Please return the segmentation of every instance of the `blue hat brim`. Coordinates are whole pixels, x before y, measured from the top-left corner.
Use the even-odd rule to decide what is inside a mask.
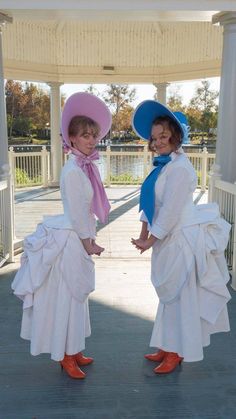
[[[135,110],[133,116],[132,123],[133,129],[139,137],[145,140],[149,140],[151,136],[151,131],[154,120],[158,117],[164,116],[168,116],[175,121],[181,130],[182,138],[184,137],[184,132],[181,123],[175,115],[166,107],[160,103],[156,101],[152,100],[146,100],[141,102]]]
[[[189,125],[188,124],[188,120],[186,116],[183,112],[178,111],[174,111],[176,112],[173,112],[176,117],[181,124]]]

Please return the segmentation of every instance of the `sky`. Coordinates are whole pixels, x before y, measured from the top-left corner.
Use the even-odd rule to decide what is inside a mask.
[[[169,86],[167,90],[167,96],[173,92],[177,92],[182,96],[184,105],[188,105],[189,101],[193,97],[196,90],[199,85],[200,85],[201,79],[197,80],[184,82],[172,83]],[[142,101],[148,99],[153,99],[156,89],[152,84],[140,84],[136,85],[128,85],[132,88],[136,88],[136,100],[132,103],[135,107]],[[90,85],[84,84],[65,84],[61,86],[61,92],[65,94],[67,99],[71,94],[79,91],[83,91]],[[210,88],[213,90],[219,91],[220,81],[219,77],[207,79],[210,81]],[[94,87],[100,92],[98,93],[103,93],[108,86],[104,84],[95,84]]]

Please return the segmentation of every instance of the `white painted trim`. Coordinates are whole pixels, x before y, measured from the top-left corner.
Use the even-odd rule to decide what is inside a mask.
[[[0,180],[0,191],[7,189],[7,181],[5,180]]]
[[[157,68],[145,67],[146,68],[128,67],[120,67],[114,74],[108,75],[102,73],[102,67],[81,67],[46,65],[13,62],[13,60],[5,60],[4,73],[5,71],[5,78],[26,81],[24,80],[41,82],[57,81],[63,83],[83,83],[87,84],[94,83],[128,83],[132,84],[137,83],[150,83],[150,84],[167,82],[184,81],[212,77],[219,77],[221,70],[221,60],[213,60],[209,62],[205,62],[170,66],[165,66]]]
[[[127,2],[127,0],[101,0],[99,1],[95,0],[67,0],[66,5],[66,10],[74,9],[75,10],[110,10],[114,11],[121,10],[139,10],[143,11],[147,10],[151,11],[155,10],[166,11],[180,10],[211,11],[213,8],[217,10],[236,10],[236,0],[164,0],[132,0],[132,2]],[[50,10],[65,9],[65,3],[61,0],[42,0],[39,2],[32,2],[32,0],[21,0],[21,3],[17,0],[0,0],[0,8],[5,8],[10,10],[14,9],[18,10],[27,9]]]
[[[76,9],[58,10],[48,10],[44,9],[35,11],[34,9],[12,10],[8,9],[7,12],[15,19],[36,21],[36,20],[66,21],[70,20],[87,21],[115,21],[119,20],[126,21],[174,22],[212,22],[212,16],[217,12],[213,11],[189,11],[183,10],[179,11],[167,10],[169,11],[157,10],[136,10],[132,9],[126,10],[104,10],[100,9],[86,10]]]

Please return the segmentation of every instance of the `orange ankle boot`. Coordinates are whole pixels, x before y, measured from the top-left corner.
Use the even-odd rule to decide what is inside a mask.
[[[178,355],[177,353],[169,352],[165,357],[161,364],[154,369],[154,372],[157,374],[164,374],[169,373],[175,370],[176,367],[182,363],[183,358]]]
[[[144,355],[145,358],[151,361],[158,362],[162,362],[167,354],[168,352],[161,350],[160,350],[157,352],[152,354],[148,354]]]
[[[86,374],[79,368],[75,360],[73,355],[69,355],[65,354],[64,358],[60,363],[62,369],[64,368],[68,375],[72,378],[78,379],[82,379],[85,378]]]
[[[82,352],[81,352],[77,353],[77,354],[73,356],[75,360],[79,366],[83,366],[91,364],[94,360],[92,357],[85,357]]]

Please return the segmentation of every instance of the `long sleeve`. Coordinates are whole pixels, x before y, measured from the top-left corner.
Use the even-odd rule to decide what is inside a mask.
[[[186,168],[182,167],[174,167],[168,175],[166,182],[165,187],[162,204],[158,210],[153,222],[149,229],[152,235],[153,235],[159,239],[163,239],[175,226],[179,222],[181,218],[182,213],[191,192],[191,186],[192,180],[189,172]]]
[[[142,211],[140,217],[140,221],[145,222],[149,223],[148,222],[148,220],[144,212],[145,211]]]
[[[66,173],[64,180],[65,196],[64,204],[65,208],[65,212],[67,212],[71,223],[73,228],[78,235],[82,239],[89,238],[93,238],[94,235],[91,230],[91,219],[92,215],[90,210],[91,204],[92,194],[88,187],[88,180],[84,179],[84,175],[80,171],[75,169],[70,171]]]

